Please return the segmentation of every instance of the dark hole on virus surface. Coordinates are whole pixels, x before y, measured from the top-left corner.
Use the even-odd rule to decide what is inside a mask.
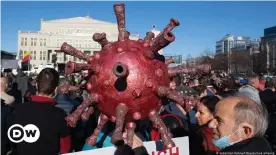
[[[124,68],[122,66],[118,65],[116,69],[116,70],[118,73],[122,73],[124,70]]]
[[[119,78],[115,81],[115,85],[114,86],[116,89],[117,90],[120,92],[125,91],[127,87],[127,82],[125,78]]]

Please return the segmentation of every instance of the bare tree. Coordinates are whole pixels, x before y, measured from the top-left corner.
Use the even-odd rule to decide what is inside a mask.
[[[221,53],[219,53],[215,55],[214,58],[211,63],[212,67],[212,70],[220,70],[227,71],[228,69],[228,58],[227,54]]]
[[[206,48],[201,54],[201,56],[205,56],[203,57],[207,56],[213,58],[215,56],[215,52],[209,48]]]

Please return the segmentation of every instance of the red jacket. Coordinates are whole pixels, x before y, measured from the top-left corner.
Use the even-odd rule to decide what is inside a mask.
[[[215,146],[212,141],[212,134],[213,130],[212,132],[213,129],[208,127],[209,126],[205,126],[201,128],[197,131],[197,135],[201,137],[203,141],[202,140],[202,144],[204,147],[205,151],[213,151],[217,152],[221,150]]]

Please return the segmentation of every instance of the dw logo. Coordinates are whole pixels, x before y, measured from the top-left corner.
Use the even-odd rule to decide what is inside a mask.
[[[29,124],[24,127],[18,124],[13,124],[8,130],[8,137],[11,141],[15,143],[19,143],[23,141],[30,143],[36,142],[40,136],[40,132],[37,126],[33,125],[34,124]]]

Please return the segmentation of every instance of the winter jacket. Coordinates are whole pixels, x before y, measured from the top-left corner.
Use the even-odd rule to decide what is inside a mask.
[[[236,96],[240,96],[247,97],[251,99],[257,103],[257,104],[262,105],[262,103],[259,95],[259,91],[254,87],[250,85],[244,85],[246,86],[242,86],[235,95]]]
[[[220,154],[223,154],[223,152],[243,152],[260,153],[265,153],[272,152],[272,150],[267,140],[263,137],[254,137],[247,139],[240,142],[236,143],[221,150],[222,153]]]

